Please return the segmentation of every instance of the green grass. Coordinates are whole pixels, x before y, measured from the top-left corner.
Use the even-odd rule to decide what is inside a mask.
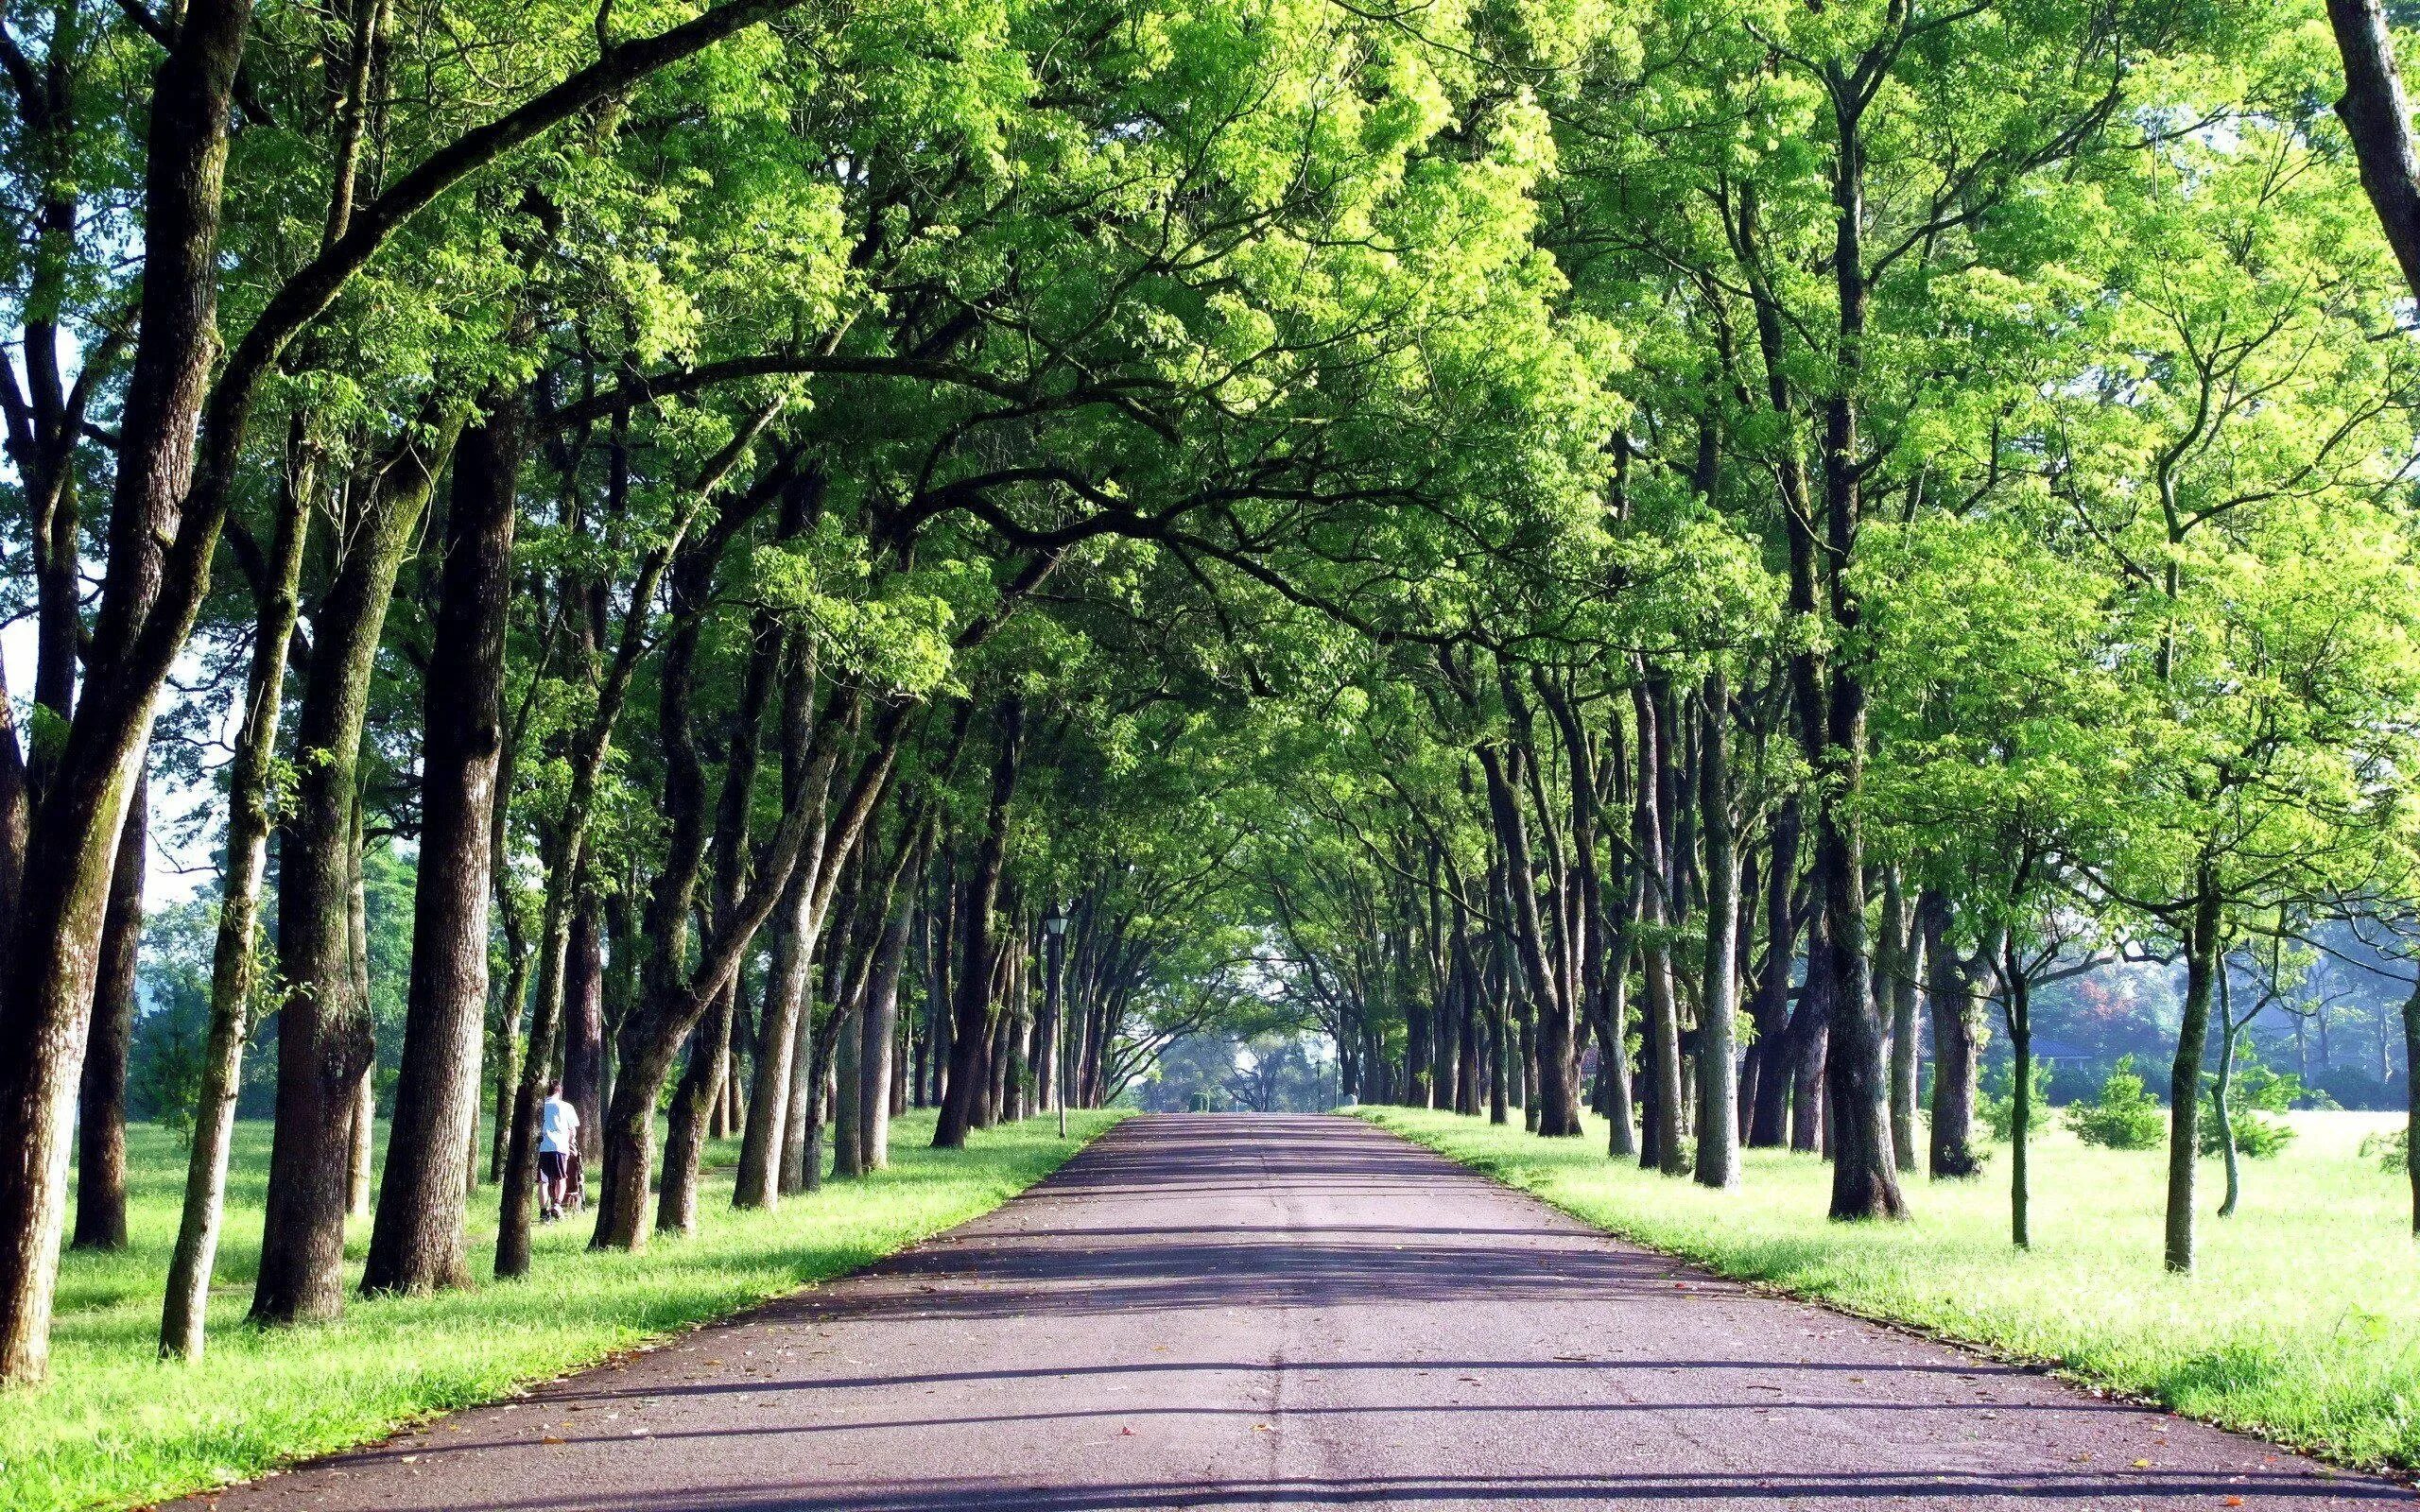
[[[715,1146],[696,1238],[655,1241],[637,1255],[587,1255],[585,1218],[539,1229],[531,1277],[429,1298],[352,1300],[340,1323],[264,1332],[243,1323],[257,1263],[268,1127],[241,1125],[205,1360],[199,1368],[154,1360],[162,1293],[182,1190],[183,1157],[161,1131],[145,1125],[130,1132],[130,1249],[113,1255],[68,1254],[63,1261],[48,1383],[0,1399],[0,1506],[14,1512],[130,1506],[258,1474],[284,1463],[375,1439],[401,1424],[503,1395],[652,1338],[844,1272],[995,1207],[1043,1177],[1120,1114],[1075,1114],[1076,1141],[1062,1143],[1048,1119],[978,1132],[963,1152],[930,1151],[931,1113],[910,1114],[894,1126],[894,1166],[869,1181],[835,1183],[769,1213],[738,1213],[729,1207],[734,1145]],[[488,1187],[472,1210],[474,1274],[485,1279],[492,1265],[496,1191]],[[370,1226],[362,1219],[348,1235],[354,1278]]]
[[[1825,1220],[1829,1170],[1812,1156],[1750,1151],[1741,1188],[1722,1194],[1606,1160],[1600,1122],[1583,1139],[1552,1142],[1447,1113],[1372,1107],[1360,1115],[1540,1197],[1591,1224],[1737,1278],[1970,1344],[2003,1357],[2050,1365],[2074,1378],[2359,1466],[2420,1469],[2420,1258],[2410,1234],[2405,1180],[2357,1153],[2362,1135],[2394,1124],[2386,1114],[2290,1114],[2300,1137],[2277,1159],[2246,1163],[2241,1211],[2227,1220],[2214,1215],[2224,1183],[2219,1161],[2204,1161],[2199,1272],[2171,1278],[2159,1264],[2165,1153],[2091,1150],[2058,1129],[2034,1144],[2031,1252],[2008,1245],[2007,1150],[1996,1148],[1981,1178],[1959,1182],[1909,1181],[1912,1219],[1904,1225],[1838,1225]]]

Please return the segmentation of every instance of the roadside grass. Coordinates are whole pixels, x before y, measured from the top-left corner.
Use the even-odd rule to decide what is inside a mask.
[[[2300,1136],[2276,1159],[2246,1162],[2239,1212],[2218,1218],[2224,1176],[2217,1160],[2204,1161],[2198,1273],[2173,1278],[2160,1264],[2165,1152],[2089,1149],[2060,1127],[2034,1141],[2031,1253],[2008,1244],[2008,1151],[1996,1145],[1983,1176],[1968,1181],[1907,1180],[1912,1218],[1904,1225],[1839,1225],[1825,1219],[1829,1169],[1813,1156],[1749,1150],[1740,1189],[1720,1193],[1606,1160],[1600,1120],[1580,1140],[1551,1141],[1446,1112],[1363,1107],[1358,1115],[1541,1198],[1597,1227],[1749,1281],[2057,1369],[2071,1378],[2360,1467],[2420,1469],[2420,1250],[2411,1238],[2406,1181],[2358,1153],[2362,1136],[2395,1125],[2393,1115],[2327,1112],[2289,1114]]]
[[[198,1368],[155,1360],[159,1310],[181,1200],[184,1158],[164,1133],[147,1125],[130,1130],[130,1249],[63,1257],[49,1382],[0,1399],[0,1507],[24,1512],[133,1506],[263,1473],[278,1465],[377,1439],[404,1423],[496,1398],[670,1332],[846,1272],[996,1207],[1046,1175],[1122,1114],[1073,1113],[1067,1143],[1043,1118],[977,1133],[963,1152],[931,1151],[932,1113],[915,1112],[895,1121],[891,1169],[867,1180],[831,1183],[771,1212],[738,1213],[729,1206],[735,1141],[710,1148],[699,1234],[688,1240],[655,1238],[641,1253],[588,1255],[586,1215],[536,1231],[534,1274],[514,1283],[490,1281],[498,1193],[484,1185],[471,1210],[474,1289],[429,1298],[349,1299],[344,1319],[327,1326],[263,1332],[244,1323],[257,1262],[269,1134],[267,1124],[240,1125],[205,1357]],[[348,1227],[348,1261],[355,1280],[371,1227],[365,1218]]]

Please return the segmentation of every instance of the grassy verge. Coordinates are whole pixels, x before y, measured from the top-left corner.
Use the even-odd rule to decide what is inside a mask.
[[[1606,1160],[1601,1122],[1582,1140],[1552,1142],[1447,1113],[1364,1108],[1361,1115],[1609,1230],[1737,1278],[1978,1346],[2194,1416],[2364,1467],[2420,1468],[2420,1284],[2402,1179],[2357,1153],[2361,1136],[2390,1122],[2373,1114],[2292,1114],[2300,1137],[2275,1160],[2247,1163],[2241,1211],[2228,1219],[2214,1216],[2224,1178],[2216,1160],[2204,1162],[2201,1267],[2193,1278],[2171,1278],[2159,1265],[2164,1153],[2091,1150],[2058,1130],[2036,1143],[2031,1252],[2007,1244],[2006,1150],[1973,1182],[1910,1181],[1913,1219],[1905,1225],[1842,1226],[1824,1219],[1829,1170],[1812,1156],[1750,1151],[1742,1188],[1722,1194]]]
[[[587,1255],[584,1219],[539,1229],[533,1276],[430,1298],[354,1300],[338,1324],[267,1333],[243,1324],[257,1256],[268,1145],[266,1125],[241,1126],[206,1361],[197,1369],[154,1360],[161,1297],[184,1170],[181,1153],[155,1128],[132,1130],[130,1250],[112,1255],[68,1254],[63,1264],[49,1383],[0,1399],[0,1506],[17,1512],[130,1506],[260,1473],[280,1464],[378,1438],[401,1423],[491,1399],[687,1324],[713,1318],[848,1270],[992,1209],[1049,1173],[1081,1142],[1115,1123],[1117,1113],[1076,1114],[1068,1143],[1044,1119],[977,1134],[963,1152],[930,1151],[930,1113],[895,1125],[893,1168],[866,1181],[835,1184],[769,1213],[738,1213],[728,1206],[734,1148],[717,1147],[695,1239],[655,1242],[637,1255]],[[475,1275],[486,1278],[492,1265],[496,1191],[485,1187],[472,1211]],[[348,1239],[356,1274],[370,1226],[360,1220]]]

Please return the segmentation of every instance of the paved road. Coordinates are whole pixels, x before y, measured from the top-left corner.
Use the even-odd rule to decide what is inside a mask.
[[[224,1494],[219,1511],[396,1509],[431,1512],[1100,1512],[1189,1508],[1953,1507],[2262,1508],[2414,1505],[2402,1490],[1827,1313],[1754,1295],[1616,1242],[1366,1125],[1341,1118],[1206,1116],[1131,1120],[1017,1203],[887,1263],[653,1352],[384,1445]]]

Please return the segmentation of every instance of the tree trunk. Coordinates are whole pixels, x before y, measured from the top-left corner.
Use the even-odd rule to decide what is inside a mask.
[[[1749,1054],[1754,1063],[1754,1094],[1747,1143],[1751,1147],[1778,1148],[1790,1144],[1789,1109],[1795,1070],[1789,996],[1799,921],[1794,898],[1801,824],[1797,800],[1787,799],[1773,820],[1765,887],[1766,954],[1751,1008],[1756,1035]]]
[[[2400,1014],[2406,1053],[2406,1172],[2411,1197],[2411,1226],[2414,1236],[2420,1236],[2420,979],[2416,979],[2412,992],[2406,998]]]
[[[1789,1147],[1798,1153],[1828,1153],[1825,1099],[1825,1071],[1828,1056],[1831,982],[1822,963],[1828,954],[1830,923],[1819,907],[1807,926],[1806,968],[1798,1004],[1791,1016],[1789,1039],[1791,1055],[1790,1120]]]
[[[372,671],[397,573],[413,541],[436,475],[458,434],[449,421],[429,446],[406,438],[387,457],[315,619],[310,665],[297,727],[298,747],[318,759],[302,762],[280,857],[279,962],[287,988],[278,1031],[278,1091],[260,1269],[251,1311],[256,1322],[280,1325],[336,1317],[342,1309],[343,1227],[352,1193],[349,1154],[357,1085],[373,1054],[353,925],[354,891],[358,861],[359,756]]]
[[[2347,88],[2336,106],[2354,149],[2361,180],[2390,246],[2414,296],[2420,296],[2420,149],[2415,149],[2411,111],[2398,72],[2384,0],[2328,0],[2326,9],[2342,60]]]
[[[2032,1113],[2032,1045],[2030,1008],[2031,980],[2024,971],[2013,942],[2004,944],[2005,1014],[2011,1035],[2012,1061],[2011,1163],[2011,1234],[2014,1246],[2030,1249],[2030,1136]]]
[[[2195,1195],[2198,1160],[2198,1118],[2202,1067],[2205,1056],[2209,1015],[2219,958],[2221,905],[2216,887],[2205,868],[2200,880],[2203,887],[2185,935],[2187,974],[2170,1080],[2170,1129],[2164,1231],[2164,1263],[2171,1273],[2189,1273],[2195,1265]]]
[[[1950,905],[1945,894],[1928,889],[1919,898],[1918,914],[1928,974],[1927,999],[1932,1022],[1934,1072],[1930,1114],[1930,1176],[1937,1180],[1976,1176],[1981,1165],[1974,1148],[1973,1121],[1979,1085],[1983,990],[1979,963],[2000,954],[1990,941],[1971,965],[1959,959],[1949,941]]]
[[[756,1057],[734,1197],[735,1208],[776,1208],[783,1191],[782,1160],[787,1129],[788,1094],[798,1048],[800,1022],[807,995],[811,890],[804,879],[795,877],[778,910]]]
[[[912,880],[895,907],[879,942],[861,1022],[859,1062],[859,1110],[856,1126],[858,1146],[857,1168],[861,1174],[883,1170],[889,1166],[889,1122],[892,1097],[893,1043],[898,1021],[899,989],[909,954],[915,885]]]
[[[572,904],[565,954],[562,1077],[562,1096],[579,1113],[577,1146],[584,1166],[594,1168],[599,1158],[608,1066],[608,1028],[605,999],[607,965],[603,902],[591,888],[581,887]]]
[[[864,1090],[861,1081],[866,1016],[862,1014],[837,1034],[834,1067],[838,1090],[832,1110],[832,1173],[835,1178],[853,1179],[863,1174],[860,1120],[864,1108]]]
[[[299,609],[299,587],[310,510],[311,476],[299,445],[290,452],[267,572],[254,608],[259,623],[248,680],[244,714],[229,769],[226,857],[215,942],[209,1019],[179,1232],[165,1291],[160,1344],[162,1357],[199,1360],[204,1352],[207,1302],[220,1233],[243,1052],[251,1025],[259,965],[256,933],[271,818],[269,798],[286,664]]]
[[[1700,1184],[1720,1189],[1738,1183],[1736,1003],[1737,994],[1738,865],[1730,806],[1727,742],[1728,696],[1724,676],[1719,668],[1709,674],[1703,694],[1703,716],[1700,746],[1699,795],[1705,875],[1705,953],[1702,989],[1698,1063],[1700,1088],[1695,1177]]]
[[[704,1145],[710,1134],[710,1119],[722,1094],[738,986],[735,980],[715,995],[702,1021],[692,1030],[689,1056],[668,1112],[665,1167],[655,1225],[659,1232],[689,1235],[696,1229],[698,1190]]]
[[[1017,782],[1023,718],[1022,700],[1013,695],[1004,700],[1000,710],[1000,751],[994,764],[989,814],[973,871],[966,881],[959,924],[962,941],[948,1088],[936,1126],[934,1148],[960,1148],[975,1122],[988,1085],[983,1062],[991,1037],[989,1023],[994,927],[1006,844],[1007,811]]]
[[[2235,1214],[2239,1197],[2239,1162],[2229,1102],[2236,1052],[2237,1027],[2232,1012],[2231,980],[2222,957],[2218,968],[2216,984],[2221,1032],[2220,1057],[2211,1091],[2212,1112],[2220,1131],[2224,1166],[2225,1191],[2218,1215],[2224,1218]]]
[[[1639,1156],[1642,1167],[1676,1176],[1688,1172],[1688,1159],[1683,1143],[1680,1027],[1668,937],[1669,865],[1663,844],[1669,826],[1660,807],[1666,787],[1661,770],[1671,751],[1662,725],[1668,703],[1643,681],[1634,685],[1633,696],[1639,738],[1632,847],[1641,876],[1637,912],[1644,1014],[1642,1057],[1646,1091]]]
[[[76,1217],[72,1244],[78,1249],[117,1250],[127,1246],[126,1084],[136,1006],[137,957],[142,927],[147,837],[147,781],[139,777],[130,799],[113,869],[87,1050],[80,1078],[78,1115],[79,1144]]]
[[[45,1374],[60,1244],[65,1221],[71,1128],[98,970],[109,887],[132,788],[144,765],[154,700],[199,608],[206,563],[168,562],[193,473],[197,427],[216,357],[217,227],[233,86],[252,16],[249,0],[193,0],[150,87],[144,153],[142,295],[135,349],[122,406],[106,580],[81,703],[28,824],[26,854],[43,859],[26,871],[0,949],[0,1387],[36,1382]],[[180,577],[173,596],[162,590],[171,570]]]
[[[424,678],[422,814],[406,1011],[386,1168],[362,1284],[365,1293],[423,1293],[470,1284],[463,1196],[471,1185],[471,1139],[476,1121],[488,993],[493,821],[504,739],[503,692],[522,437],[517,395],[492,396],[486,424],[467,431],[457,451],[442,543],[432,649]]]
[[[1899,868],[1895,863],[1883,868],[1884,899],[1881,911],[1882,934],[1878,948],[1880,988],[1888,996],[1891,1027],[1890,1096],[1893,1145],[1898,1170],[1911,1173],[1916,1167],[1916,1123],[1920,1053],[1916,1026],[1919,964],[1927,954],[1904,894]]]
[[[1511,903],[1512,934],[1533,1014],[1524,1018],[1524,1091],[1532,1077],[1527,1068],[1535,1067],[1536,1096],[1523,1099],[1530,1125],[1547,1137],[1570,1137],[1580,1133],[1576,1024],[1572,1007],[1546,954],[1546,941],[1538,905],[1536,874],[1519,794],[1506,768],[1506,761],[1526,759],[1517,747],[1479,747],[1478,754],[1485,777],[1493,820],[1505,856],[1505,895]]]
[[[375,1118],[374,1058],[356,1080],[353,1101],[351,1135],[349,1144],[347,1219],[368,1217],[371,1211]]]

